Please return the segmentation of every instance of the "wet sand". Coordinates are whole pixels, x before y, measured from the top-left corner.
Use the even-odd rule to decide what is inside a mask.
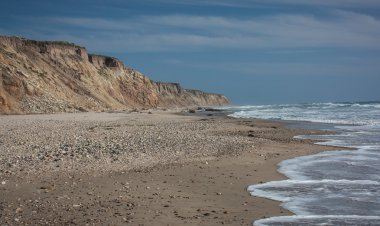
[[[280,207],[278,202],[250,196],[246,189],[248,185],[285,178],[276,171],[278,162],[285,159],[332,149],[329,147],[314,145],[312,141],[292,139],[294,135],[322,133],[318,131],[285,128],[281,123],[259,120],[232,119],[225,116],[180,115],[172,112],[155,111],[138,113],[94,113],[12,116],[0,116],[0,224],[17,225],[152,225],[251,225],[254,220],[265,217],[292,214]],[[49,139],[54,133],[54,141]],[[69,146],[75,141],[76,146]]]

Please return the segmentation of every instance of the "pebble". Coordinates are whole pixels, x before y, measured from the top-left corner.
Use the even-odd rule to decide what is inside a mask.
[[[19,213],[23,211],[22,208],[18,207],[15,211],[17,213]]]

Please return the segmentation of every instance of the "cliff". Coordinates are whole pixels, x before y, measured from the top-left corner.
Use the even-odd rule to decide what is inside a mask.
[[[227,98],[218,94],[211,94],[200,91],[183,89],[179,84],[154,82],[144,75],[134,69],[128,68],[116,58],[105,56],[89,54],[85,48],[66,42],[44,42],[29,40],[17,37],[8,37],[0,36],[0,113],[39,113],[85,111],[120,110],[139,108],[174,107],[224,105],[228,104]]]
[[[184,89],[177,83],[166,83],[156,82],[155,84],[156,88],[160,94],[159,97],[159,102],[161,106],[167,106],[169,107],[173,105],[178,106],[206,106],[215,105],[220,106],[229,104],[227,98],[220,94],[205,93],[204,91]]]

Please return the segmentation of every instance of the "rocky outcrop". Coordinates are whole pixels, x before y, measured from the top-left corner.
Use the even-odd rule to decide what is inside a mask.
[[[228,104],[227,98],[222,95],[205,93],[206,92],[183,89],[179,84],[169,83],[157,83],[135,70],[127,67],[118,59],[111,57],[89,54],[85,48],[66,42],[44,42],[29,40],[17,37],[10,37],[0,36],[0,113],[36,113],[86,111],[119,110],[139,108],[174,107],[223,105]]]

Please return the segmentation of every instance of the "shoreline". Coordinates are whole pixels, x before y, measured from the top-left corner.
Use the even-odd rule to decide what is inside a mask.
[[[5,195],[0,200],[3,211],[0,215],[1,223],[31,224],[35,223],[52,225],[65,224],[96,225],[103,224],[122,225],[126,223],[134,225],[144,225],[154,221],[157,225],[251,225],[254,220],[272,216],[291,215],[292,213],[280,207],[280,202],[251,196],[247,191],[247,186],[262,182],[287,179],[277,171],[277,164],[283,160],[300,156],[336,149],[336,147],[316,145],[310,140],[294,140],[293,135],[324,133],[317,131],[289,128],[283,123],[254,119],[234,119],[224,116],[177,115],[173,113],[153,111],[148,117],[145,113],[128,114],[122,113],[87,113],[73,114],[77,119],[63,115],[50,115],[38,116],[55,123],[59,120],[65,122],[75,120],[74,125],[81,123],[86,126],[81,116],[85,116],[89,124],[96,124],[100,126],[115,126],[115,130],[139,132],[135,126],[156,124],[158,120],[162,128],[171,127],[170,136],[165,137],[165,128],[160,136],[177,141],[174,133],[184,134],[183,139],[194,139],[194,142],[186,143],[181,149],[191,148],[195,150],[171,154],[160,159],[160,153],[165,149],[148,150],[143,158],[152,160],[131,168],[123,166],[123,158],[114,162],[97,163],[84,172],[66,170],[67,165],[61,165],[58,170],[49,171],[51,165],[35,170],[29,175],[20,174],[10,175],[1,174],[1,179],[7,183],[0,186],[0,191]],[[35,115],[15,117],[25,117],[29,120],[37,120]],[[220,146],[206,146],[212,141]],[[177,145],[174,141],[172,149],[176,149]],[[116,128],[115,121],[122,125]],[[46,172],[37,175],[42,169]],[[99,170],[101,166],[105,171]]]

